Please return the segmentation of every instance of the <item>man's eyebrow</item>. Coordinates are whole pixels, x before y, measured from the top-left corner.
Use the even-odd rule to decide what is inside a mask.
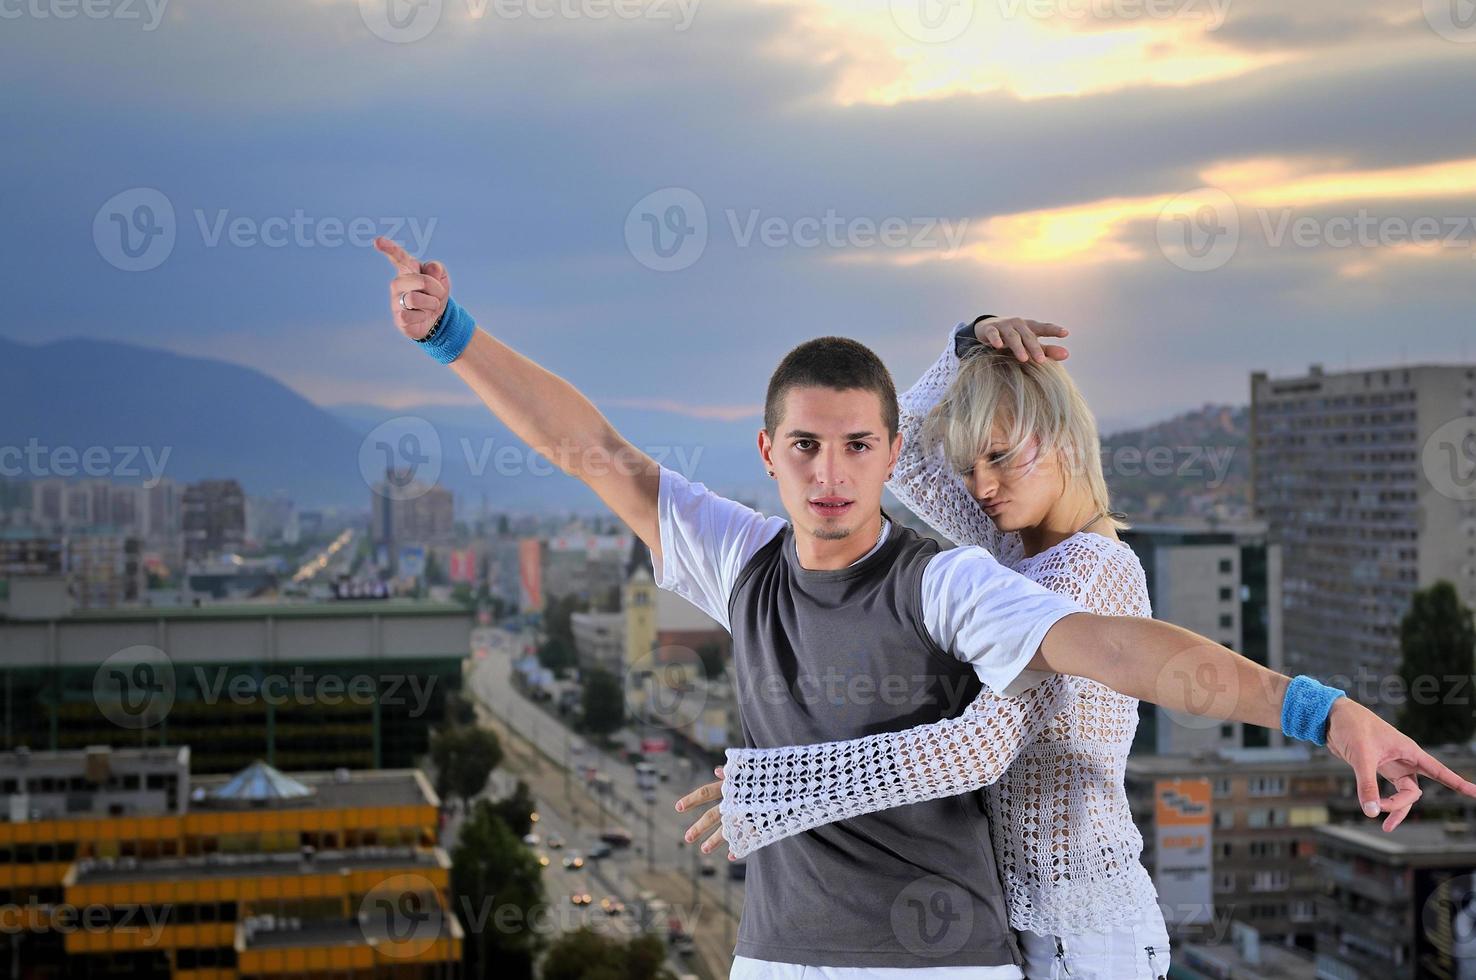
[[[822,437],[814,433],[803,430],[794,429],[789,431],[785,434],[785,438],[798,438],[818,440]],[[844,438],[847,440],[857,440],[875,436],[875,432],[870,431],[847,433]]]

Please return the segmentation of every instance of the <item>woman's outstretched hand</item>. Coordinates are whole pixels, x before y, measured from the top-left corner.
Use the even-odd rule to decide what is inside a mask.
[[[721,825],[721,815],[720,806],[712,806],[685,832],[684,841],[691,844],[710,830],[715,830],[702,845],[701,849],[704,854],[709,853],[725,841]],[[723,772],[722,767],[717,767],[714,772],[719,778],[686,795],[676,802],[675,809],[680,812],[685,812],[702,804],[721,800]],[[734,860],[733,856],[729,853],[729,860]]]
[[[1043,362],[1048,359],[1062,361],[1070,355],[1067,349],[1057,345],[1041,345],[1039,337],[1064,337],[1068,335],[1067,329],[1053,323],[1012,316],[978,321],[975,325],[975,336],[983,344],[998,349],[1008,346],[1019,360]]]

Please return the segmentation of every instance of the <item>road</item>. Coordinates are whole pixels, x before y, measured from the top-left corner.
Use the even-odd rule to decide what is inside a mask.
[[[694,772],[690,762],[676,768],[692,775],[660,784],[649,803],[637,785],[633,766],[599,751],[570,730],[556,713],[523,697],[511,684],[512,661],[521,651],[524,638],[492,627],[474,630],[473,646],[480,654],[472,660],[464,683],[486,711],[486,722],[504,736],[508,757],[501,770],[493,773],[492,793],[501,796],[511,791],[517,777],[528,781],[538,802],[540,817],[538,832],[545,842],[550,831],[567,841],[564,852],[536,846],[551,859],[545,873],[548,896],[575,912],[567,896],[578,889],[593,896],[592,908],[576,910],[592,920],[609,919],[598,909],[601,897],[617,897],[633,912],[639,891],[650,888],[671,904],[672,915],[685,922],[696,943],[698,964],[672,966],[676,973],[696,971],[710,977],[728,976],[744,884],[729,877],[725,850],[703,858],[696,847],[683,844],[681,836],[694,817],[671,808],[678,796],[712,777]],[[602,830],[618,826],[630,831],[635,841],[631,848],[617,848],[611,858],[587,861],[582,871],[567,871],[559,866],[563,854],[572,850],[586,855]],[[594,765],[612,781],[608,794],[597,793],[582,777],[586,765]],[[633,918],[604,924],[631,933]],[[711,877],[699,874],[704,859],[715,870]],[[653,857],[645,853],[653,840]]]

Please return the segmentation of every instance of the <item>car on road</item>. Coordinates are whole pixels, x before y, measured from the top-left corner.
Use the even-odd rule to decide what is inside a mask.
[[[549,848],[555,850],[562,849],[565,844],[564,840],[559,834],[550,834],[547,839],[546,843]]]
[[[611,846],[605,842],[601,842],[592,846],[588,852],[590,858],[598,860],[609,857],[613,852]]]
[[[586,906],[591,904],[592,900],[592,896],[588,893],[581,893],[577,892],[570,895],[571,904],[578,906]]]
[[[600,833],[600,840],[614,847],[629,847],[632,843],[633,839],[629,831],[622,828],[614,828]]]
[[[550,860],[547,854],[539,852],[536,855],[540,867],[548,867],[550,864]]]
[[[704,877],[711,877],[716,875],[716,865],[710,860],[704,860],[700,864],[700,874]]]
[[[620,900],[609,897],[605,897],[600,903],[601,909],[609,916],[617,916],[621,914],[625,911],[625,906]]]
[[[532,846],[538,846],[541,842],[540,836],[536,833],[531,832],[523,836],[522,841],[525,845]]]
[[[581,870],[584,866],[584,859],[580,856],[576,854],[570,854],[565,856],[562,863],[564,868],[570,870]]]

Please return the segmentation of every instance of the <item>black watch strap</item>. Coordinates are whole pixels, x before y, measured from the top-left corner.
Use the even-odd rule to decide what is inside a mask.
[[[983,346],[975,335],[975,328],[978,322],[996,317],[991,314],[984,314],[976,317],[965,324],[961,324],[955,332],[955,352],[956,356],[962,357],[966,352],[976,347]]]

